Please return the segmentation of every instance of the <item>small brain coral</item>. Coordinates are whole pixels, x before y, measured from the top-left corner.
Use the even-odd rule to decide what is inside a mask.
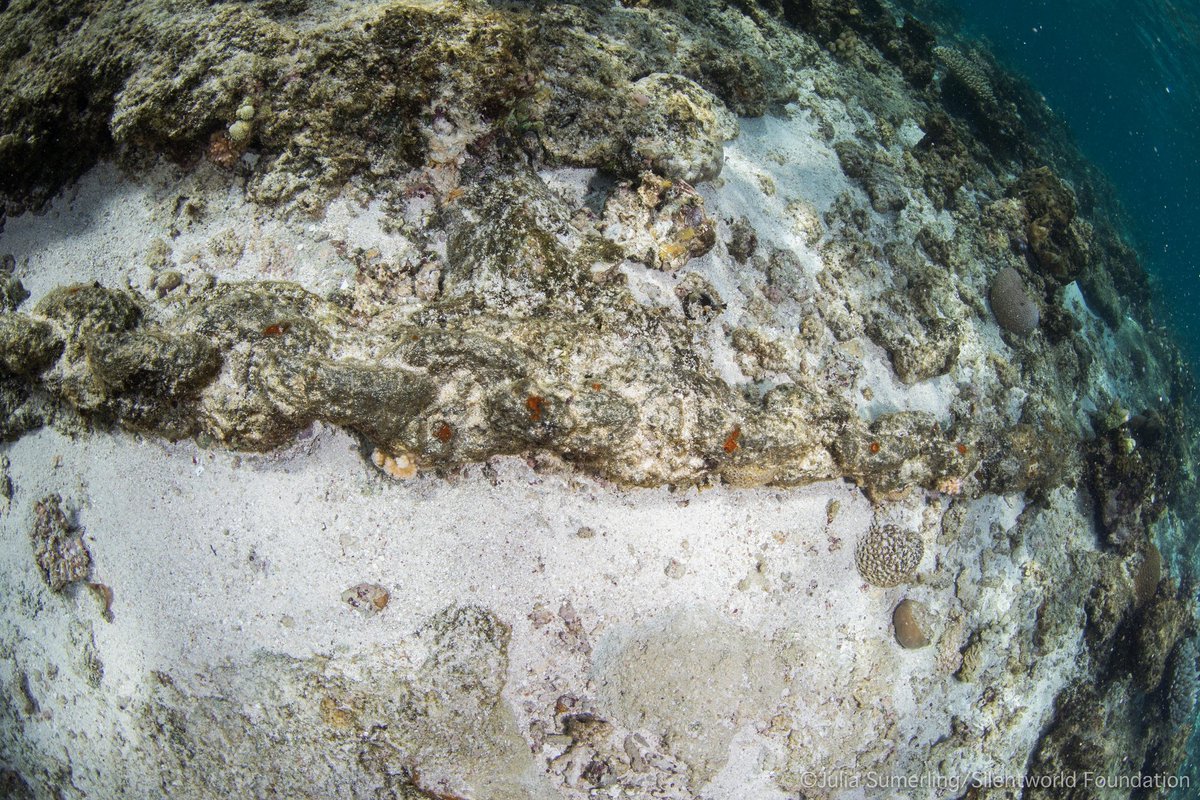
[[[1014,268],[1008,267],[1000,271],[993,280],[989,295],[990,303],[998,324],[1007,331],[1019,335],[1025,335],[1037,328],[1040,316],[1037,304],[1030,296],[1021,275]]]
[[[923,546],[919,535],[891,525],[873,527],[859,542],[855,554],[857,568],[864,579],[875,586],[884,587],[895,586],[911,578],[923,556]]]

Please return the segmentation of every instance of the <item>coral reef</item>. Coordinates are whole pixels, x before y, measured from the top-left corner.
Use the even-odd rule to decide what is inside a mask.
[[[976,102],[985,107],[994,107],[999,102],[993,90],[990,79],[979,63],[959,50],[949,47],[939,46],[934,48],[934,54],[946,67],[948,79],[952,80],[974,98]]]
[[[1027,146],[1023,141],[1026,137],[1027,128],[1007,88],[1003,86],[1004,73],[994,62],[986,51],[974,48],[968,50],[947,46],[937,46],[932,49],[938,63],[945,68],[940,87],[942,98],[949,109],[963,116],[982,139],[1001,156],[1008,156]]]
[[[861,183],[869,196],[873,209],[881,213],[902,211],[908,201],[903,190],[894,177],[895,173],[888,165],[877,160],[861,145],[854,141],[842,141],[834,145],[844,172],[850,177]]]
[[[0,311],[13,311],[30,295],[18,278],[13,275],[17,262],[12,254],[4,254],[0,259]]]
[[[0,630],[0,741],[18,771],[0,775],[10,792],[48,794],[75,777],[89,793],[120,782],[190,796],[581,798],[599,793],[670,799],[801,792],[814,769],[1047,775],[1063,769],[1175,768],[1189,727],[1198,673],[1181,531],[1194,520],[1194,429],[1178,355],[1149,318],[1147,280],[1096,175],[1080,166],[1043,103],[987,54],[879,0],[660,0],[619,3],[251,0],[247,2],[13,2],[0,5],[0,225],[38,230],[27,215],[99,160],[115,160],[145,191],[126,204],[78,203],[85,253],[26,235],[0,265],[0,438],[14,455],[6,501],[30,487],[38,578],[0,571],[13,608]],[[339,436],[338,474],[295,502],[336,505],[302,548],[270,519],[205,538],[188,575],[264,601],[234,624],[228,662],[110,660],[148,590],[92,583],[104,623],[53,594],[89,577],[92,556],[59,499],[67,476],[22,437],[151,441],[176,461],[156,502],[192,502],[217,452],[281,484],[321,437]],[[557,508],[483,521],[496,539],[450,536],[466,505],[492,511],[525,490],[595,501],[613,494],[641,516],[625,530]],[[316,611],[255,615],[318,565],[337,575]],[[63,745],[46,714],[76,686],[100,732]],[[75,747],[106,755],[108,725],[137,752],[108,784],[71,759]],[[730,521],[731,537],[666,531],[691,505]],[[125,238],[94,235],[133,205],[146,215]],[[445,516],[425,528],[390,515],[388,503]],[[62,634],[52,648],[25,633],[38,625]],[[129,694],[112,710],[114,663]],[[325,640],[308,625],[322,613],[335,620]],[[90,544],[107,573],[107,535]],[[476,493],[436,504],[456,484]]]
[[[1100,528],[1109,544],[1129,552],[1142,548],[1150,542],[1150,526],[1161,517],[1171,499],[1185,489],[1183,443],[1170,432],[1173,426],[1167,414],[1155,411],[1134,415],[1121,411],[1114,420],[1110,413],[1108,422],[1113,426],[1106,429],[1103,422],[1098,426],[1102,432],[1088,443],[1086,475],[1096,499],[1096,513]]]
[[[631,160],[624,171],[634,170],[646,165],[664,177],[693,183],[716,178],[723,165],[723,142],[736,134],[736,126],[730,113],[701,87],[685,77],[660,73],[653,73],[633,83],[630,88],[640,113],[636,114],[632,123],[635,134],[630,142]]]
[[[1076,278],[1090,260],[1088,243],[1093,234],[1091,226],[1076,218],[1076,202],[1073,192],[1048,167],[1039,167],[1022,174],[1011,190],[1022,199],[1026,218],[1026,237],[1033,257],[1031,262],[1046,276],[1060,283],[1067,283]]]
[[[1041,737],[1030,768],[1032,776],[1047,776],[1066,772],[1121,775],[1131,770],[1144,775],[1172,774],[1171,764],[1178,764],[1192,723],[1164,713],[1160,704],[1189,704],[1175,692],[1184,689],[1183,682],[1176,688],[1174,673],[1164,668],[1173,652],[1179,651],[1176,662],[1187,683],[1186,670],[1194,670],[1194,662],[1186,661],[1195,649],[1182,624],[1187,614],[1174,596],[1162,596],[1142,614],[1125,613],[1110,646],[1089,650],[1088,678],[1075,684],[1057,698],[1054,718]],[[1092,797],[1092,791],[1085,787],[1069,787],[1051,792],[1040,788],[1031,794],[1035,797]]]
[[[1180,643],[1173,655],[1169,688],[1165,696],[1167,714],[1171,724],[1180,730],[1190,730],[1191,722],[1200,693],[1200,667],[1196,645],[1194,639],[1187,639]]]

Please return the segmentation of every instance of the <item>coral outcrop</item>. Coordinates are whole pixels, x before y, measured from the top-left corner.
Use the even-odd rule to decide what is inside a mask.
[[[1025,231],[1033,263],[1048,278],[1060,283],[1067,283],[1076,278],[1086,266],[1090,259],[1088,243],[1094,235],[1091,226],[1076,217],[1076,201],[1073,192],[1048,167],[1039,167],[1023,173],[1012,189],[1022,200],[1025,209],[1026,225]]]

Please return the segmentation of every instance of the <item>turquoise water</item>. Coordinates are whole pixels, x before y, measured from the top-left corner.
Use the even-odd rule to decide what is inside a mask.
[[[1150,0],[961,0],[953,4],[968,34],[987,39],[1000,59],[1031,79],[1050,104],[1069,123],[1083,152],[1109,175],[1130,218],[1135,240],[1157,285],[1164,315],[1176,331],[1193,365],[1200,365],[1200,1]]]

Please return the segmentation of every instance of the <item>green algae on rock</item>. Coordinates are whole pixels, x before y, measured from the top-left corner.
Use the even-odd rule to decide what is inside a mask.
[[[2,314],[0,318],[0,366],[7,375],[30,375],[41,371],[51,365],[61,353],[63,342],[55,333],[51,324],[34,320],[27,316],[15,314]]]

